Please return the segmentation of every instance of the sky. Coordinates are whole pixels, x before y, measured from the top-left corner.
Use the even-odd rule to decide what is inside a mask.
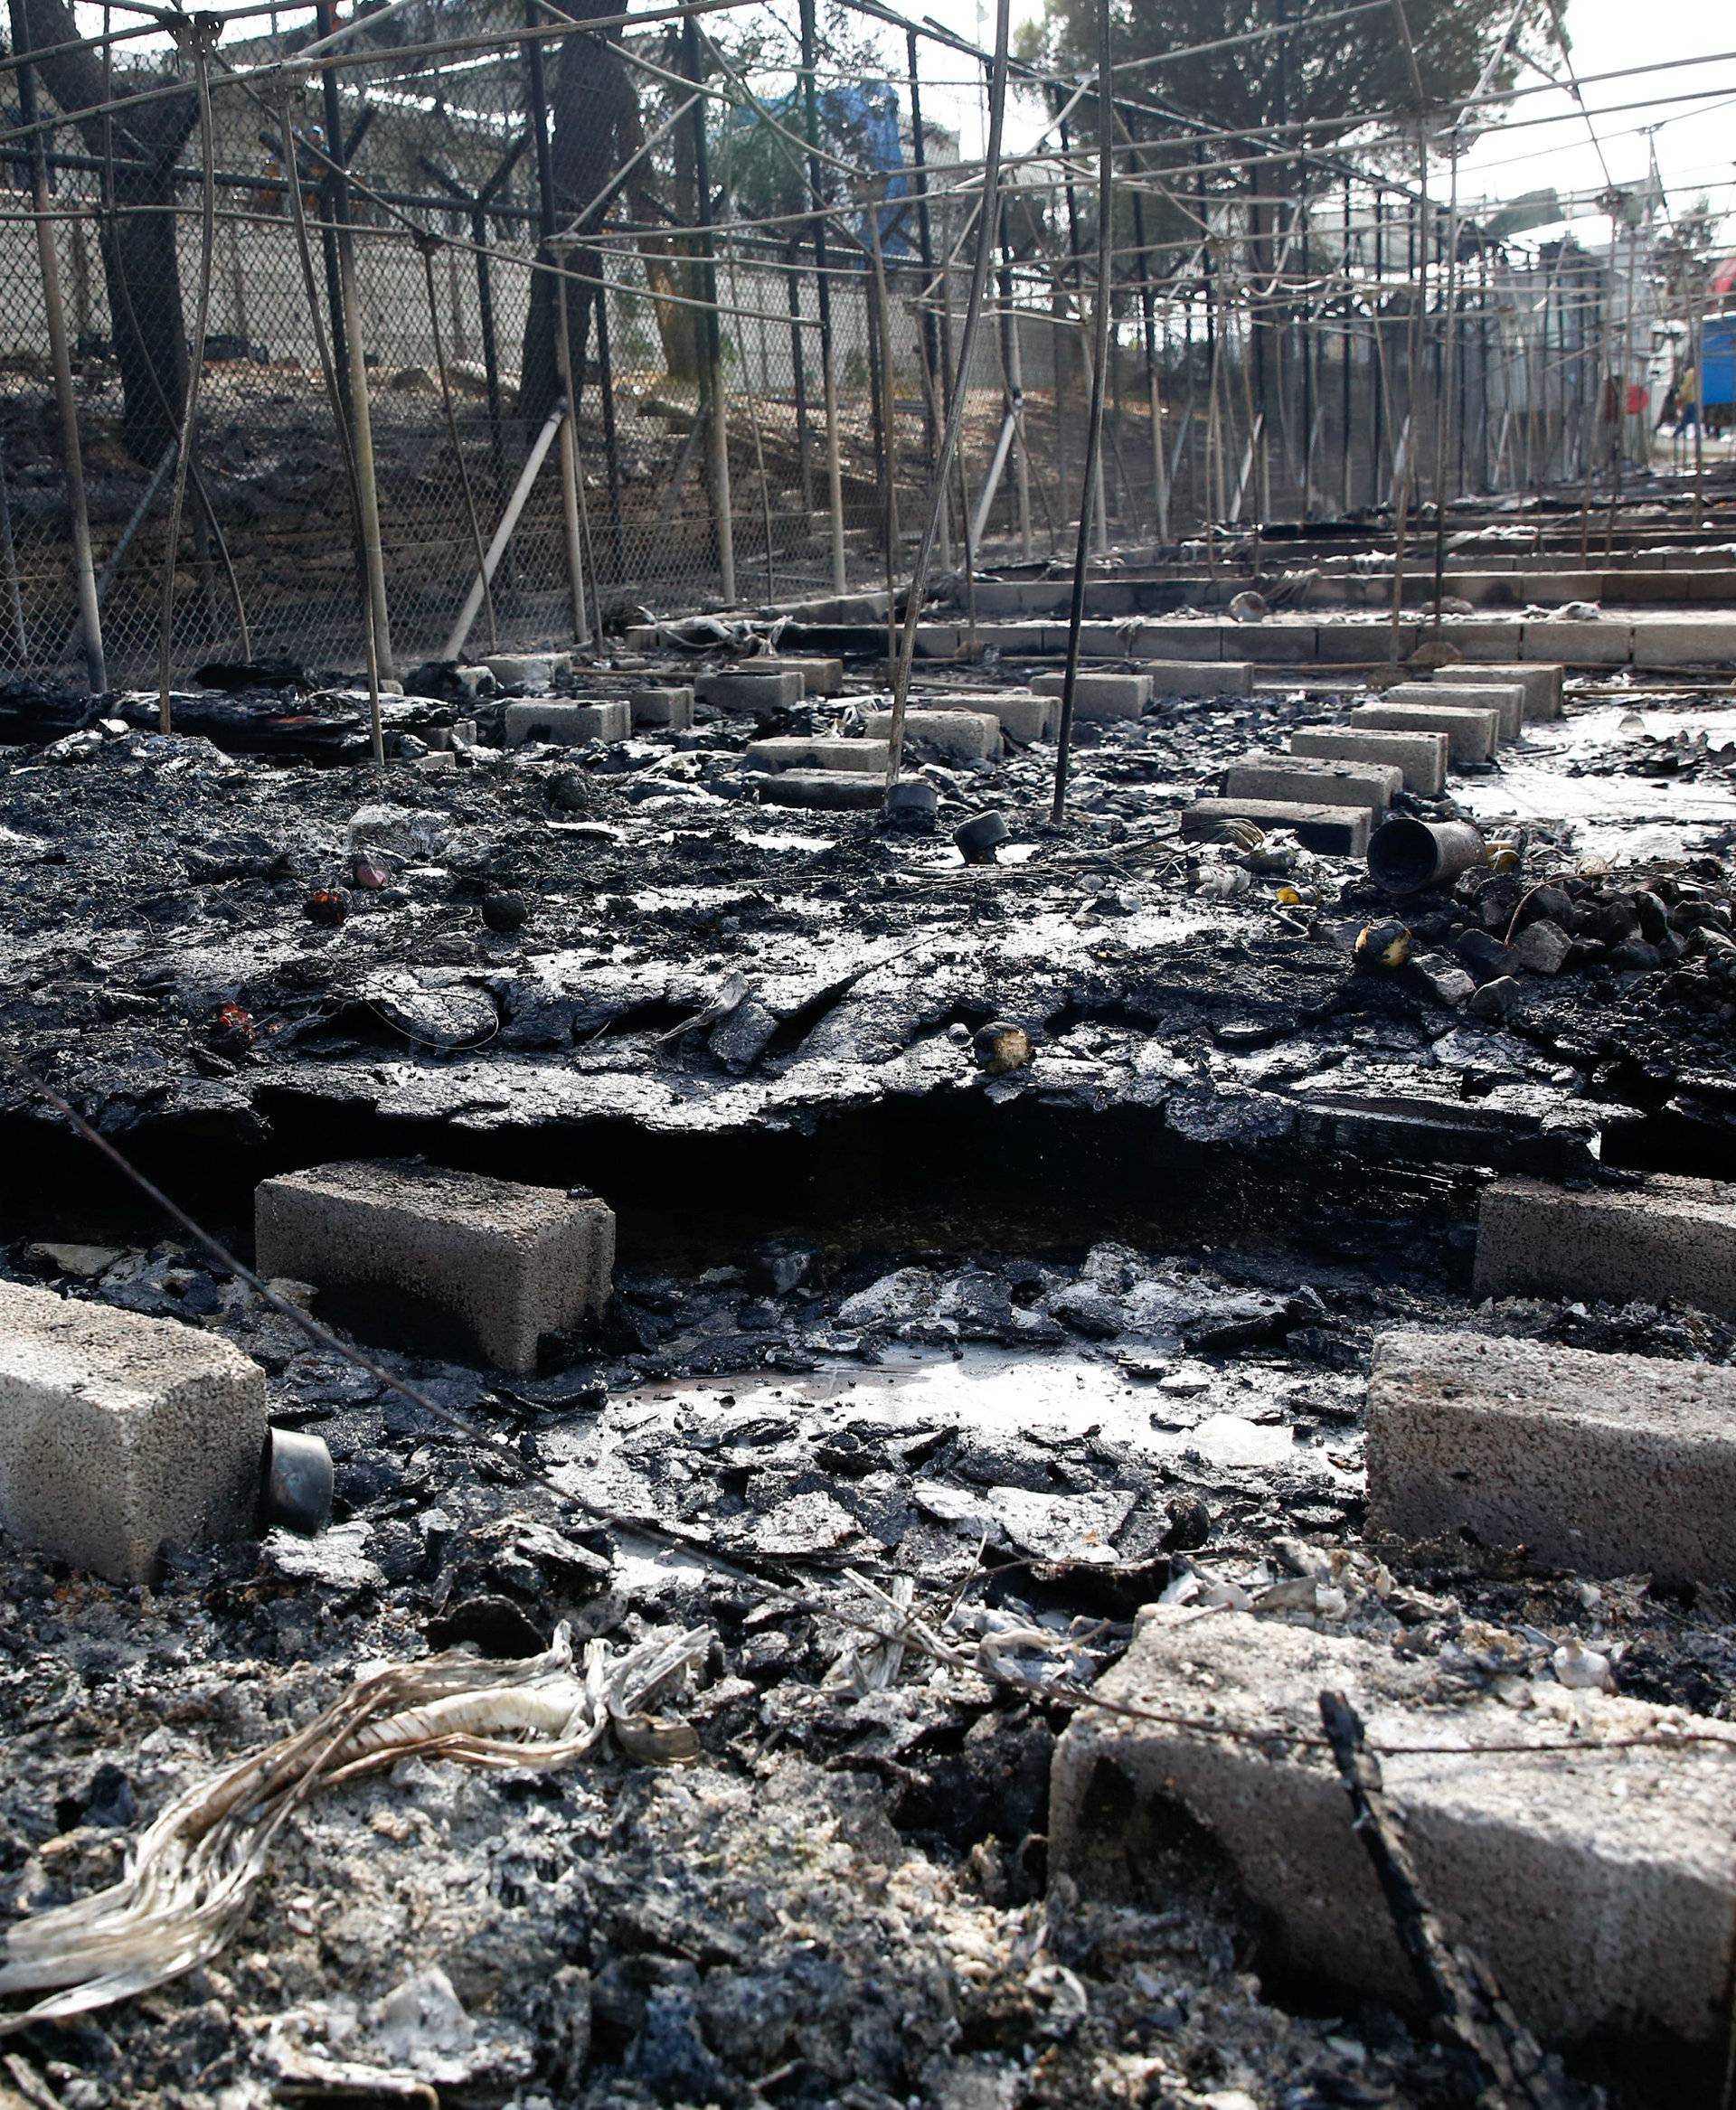
[[[1645,184],[1653,140],[1669,207],[1679,211],[1706,193],[1714,210],[1730,212],[1722,238],[1736,246],[1736,10],[1728,0],[1673,0],[1657,21],[1669,33],[1656,40],[1637,34],[1648,17],[1629,0],[1568,0],[1565,15],[1573,68],[1582,83],[1602,156],[1571,95],[1528,73],[1519,85],[1543,89],[1514,103],[1505,123],[1492,126],[1460,161],[1461,196],[1467,204],[1480,197],[1505,200],[1541,189],[1595,194],[1609,186]],[[993,34],[993,0],[905,0],[906,9],[986,45]],[[966,152],[981,151],[980,96],[925,91],[925,115],[960,128]],[[1588,80],[1647,61],[1675,61],[1729,53],[1717,62],[1684,64],[1620,80]],[[1008,118],[1009,146],[1015,151],[1043,122],[1029,103]],[[1596,213],[1577,231],[1587,243],[1607,239],[1609,221]],[[1040,12],[1034,0],[1014,0],[1013,26]],[[1675,99],[1698,93],[1702,101]]]
[[[1592,199],[1607,187],[1646,184],[1654,148],[1669,207],[1683,210],[1703,194],[1725,219],[1720,239],[1736,249],[1736,8],[1730,0],[1674,0],[1656,20],[1667,35],[1640,35],[1651,19],[1630,0],[1567,0],[1565,14],[1574,70],[1583,84],[1591,128],[1568,93],[1527,74],[1519,85],[1540,91],[1525,95],[1460,158],[1460,202],[1510,199],[1548,187]],[[969,61],[929,45],[923,59],[925,119],[958,131],[967,155],[982,152],[983,99]],[[994,0],[894,0],[911,17],[927,17],[986,47],[992,38]],[[1045,118],[1031,98],[1020,98],[1008,113],[1007,148],[1015,154],[1043,128]],[[1588,247],[1609,238],[1608,218],[1590,211],[1574,231]],[[1042,14],[1042,0],[1013,0],[1013,29]],[[902,37],[888,35],[888,70],[894,80],[903,74]],[[80,0],[76,14],[86,33],[100,26],[102,7]],[[1599,80],[1643,61],[1664,61],[1669,69]],[[789,0],[770,0],[776,14],[794,18]],[[286,18],[305,15],[306,9],[286,5]]]

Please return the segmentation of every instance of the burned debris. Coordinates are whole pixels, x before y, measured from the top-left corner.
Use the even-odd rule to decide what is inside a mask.
[[[415,1],[118,23],[29,0],[2,56],[19,101],[0,263],[31,286],[0,389],[0,2110],[245,2110],[344,2100],[482,2110],[1014,2110],[1714,2104],[1729,2087],[1736,1927],[1736,561],[1713,222],[1606,192],[1607,247],[1533,238],[1469,187],[1466,126],[1561,43],[1546,11],[1476,5],[1453,51],[1363,25],[1375,71],[1344,83],[1314,20],[1145,25],[1054,3],[1039,52],[875,10],[675,9],[673,23]],[[1145,94],[1150,60],[1197,61],[1223,122]],[[1297,107],[1260,106],[1250,66],[1278,40]],[[1639,379],[1642,332],[1670,369],[1671,438]]]

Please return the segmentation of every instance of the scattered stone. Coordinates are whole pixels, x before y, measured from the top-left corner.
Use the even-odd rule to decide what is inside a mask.
[[[1468,998],[1467,1008],[1476,1017],[1492,1021],[1501,1021],[1510,1017],[1518,1007],[1523,994],[1521,984],[1512,975],[1500,975],[1476,988]]]
[[[530,915],[530,904],[525,895],[518,890],[503,890],[488,892],[484,898],[481,909],[482,919],[489,929],[498,934],[509,934],[522,928]]]
[[[1509,948],[1514,960],[1529,972],[1552,976],[1559,973],[1571,953],[1573,942],[1565,931],[1548,920],[1528,922],[1516,934]]]
[[[1457,1008],[1466,1005],[1476,994],[1477,986],[1472,977],[1463,967],[1444,954],[1424,953],[1415,956],[1412,963],[1416,974],[1435,1001],[1448,1008]]]
[[[81,1281],[95,1280],[124,1257],[121,1248],[90,1244],[42,1242],[27,1245],[24,1258],[30,1265]]]

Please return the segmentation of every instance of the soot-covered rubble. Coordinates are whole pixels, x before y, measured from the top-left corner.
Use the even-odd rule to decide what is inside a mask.
[[[1088,1898],[1044,1878],[1048,1764],[1055,1738],[1146,1602],[1230,1604],[1433,1655],[1445,1684],[1507,1697],[1596,1668],[1624,1694],[1728,1719],[1736,1693],[1732,1606],[1719,1595],[1547,1574],[1459,1545],[1393,1560],[1362,1540],[1361,1421],[1370,1340],[1384,1323],[1444,1324],[1727,1364],[1736,1330],[1685,1308],[1470,1300],[1475,1191],[1492,1163],[1572,1174],[1721,1152],[1735,1099],[1728,822],[1649,853],[1581,850],[1567,820],[1490,821],[1500,777],[1455,784],[1514,853],[1440,896],[1395,904],[1356,867],[1284,843],[1183,844],[1178,811],[1250,739],[1333,716],[1332,698],[1298,690],[1247,702],[1157,703],[1139,723],[1083,730],[1068,825],[1046,825],[1052,749],[973,768],[913,756],[941,795],[936,834],[758,804],[746,739],[844,719],[864,700],[585,751],[494,750],[458,770],[267,758],[135,730],[8,750],[0,768],[4,1055],[31,1068],[244,1253],[252,1181],[316,1154],[406,1154],[596,1185],[621,1217],[618,1299],[600,1324],[511,1383],[422,1343],[370,1349],[429,1409],[309,1340],[205,1251],[140,1217],[7,1067],[0,1116],[15,1163],[5,1276],[223,1333],[267,1370],[274,1418],[325,1436],[338,1468],[332,1531],[172,1556],[158,1588],[116,1590],[0,1541],[0,1898],[37,1909],[112,1879],[127,1840],[185,1782],[308,1719],[368,1663],[457,1646],[521,1658],[566,1618],[580,1638],[711,1629],[703,1671],[672,1708],[698,1729],[699,1758],[666,1770],[610,1757],[544,1777],[422,1762],[310,1803],[278,1837],[260,1898],[220,1960],[135,2002],[21,2032],[0,2062],[0,2101],[236,2110],[293,2098],[494,2105],[1205,2105],[1214,2110],[1452,2100],[1440,2054],[1393,2012],[1262,1974],[1261,1931],[1212,1859],[1176,1844],[1160,1882]],[[958,1657],[884,1659],[865,1628],[903,1588]],[[1012,824],[1001,862],[966,866],[948,830],[986,809]],[[1609,2070],[1612,2102],[1647,2101],[1645,2081]]]

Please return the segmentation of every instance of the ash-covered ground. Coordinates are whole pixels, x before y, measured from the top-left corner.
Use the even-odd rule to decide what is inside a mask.
[[[1052,749],[973,768],[913,755],[942,794],[936,834],[759,803],[741,718],[609,749],[521,751],[446,774],[261,757],[137,730],[6,750],[0,769],[0,1058],[49,1082],[246,1258],[250,1187],[265,1172],[335,1156],[414,1154],[599,1191],[621,1220],[617,1304],[531,1379],[502,1380],[430,1336],[373,1349],[434,1411],[309,1341],[99,1165],[10,1067],[1,1082],[7,1276],[224,1332],[268,1370],[275,1417],[326,1436],[338,1465],[333,1531],[171,1556],[159,1589],[119,1591],[0,1547],[0,1890],[10,1911],[76,1896],[113,1878],[127,1839],[185,1782],[308,1719],[368,1663],[459,1645],[524,1656],[569,1618],[581,1637],[711,1628],[704,1673],[671,1710],[698,1725],[703,1756],[670,1770],[606,1758],[548,1778],[420,1762],[312,1803],[279,1838],[259,1899],[221,1962],[140,2000],[10,2039],[0,2101],[226,2109],[309,2098],[497,2105],[1209,2105],[1215,2110],[1451,2100],[1439,2055],[1400,2016],[1265,1973],[1261,1929],[1212,1864],[1188,1853],[1099,1896],[1045,1883],[1046,1776],[1054,1738],[1153,1597],[1231,1602],[1433,1654],[1447,1683],[1517,1697],[1577,1638],[1629,1695],[1727,1719],[1736,1693],[1736,1608],[1719,1595],[1531,1573],[1501,1551],[1363,1546],[1360,1421],[1371,1338],[1388,1323],[1469,1326],[1659,1356],[1731,1360],[1732,1329],[1689,1310],[1471,1300],[1475,1194],[1490,1169],[1724,1168],[1736,1091],[1729,807],[1682,815],[1662,790],[1679,754],[1699,796],[1724,796],[1718,739],[1681,739],[1667,698],[1596,699],[1452,791],[1516,856],[1441,895],[1395,905],[1348,862],[1178,840],[1178,812],[1226,758],[1340,707],[1301,690],[1246,703],[1158,704],[1137,724],[1083,730],[1068,825],[1046,825]],[[903,1588],[960,1660],[872,1674],[863,1627]],[[997,865],[964,866],[949,827],[994,808],[1013,826]],[[356,707],[316,696],[235,707],[330,730]],[[452,714],[418,701],[395,708],[397,742]],[[1605,2072],[1615,2103],[1657,2101],[1656,2084]],[[1572,806],[1580,772],[1601,789],[1595,834]]]

